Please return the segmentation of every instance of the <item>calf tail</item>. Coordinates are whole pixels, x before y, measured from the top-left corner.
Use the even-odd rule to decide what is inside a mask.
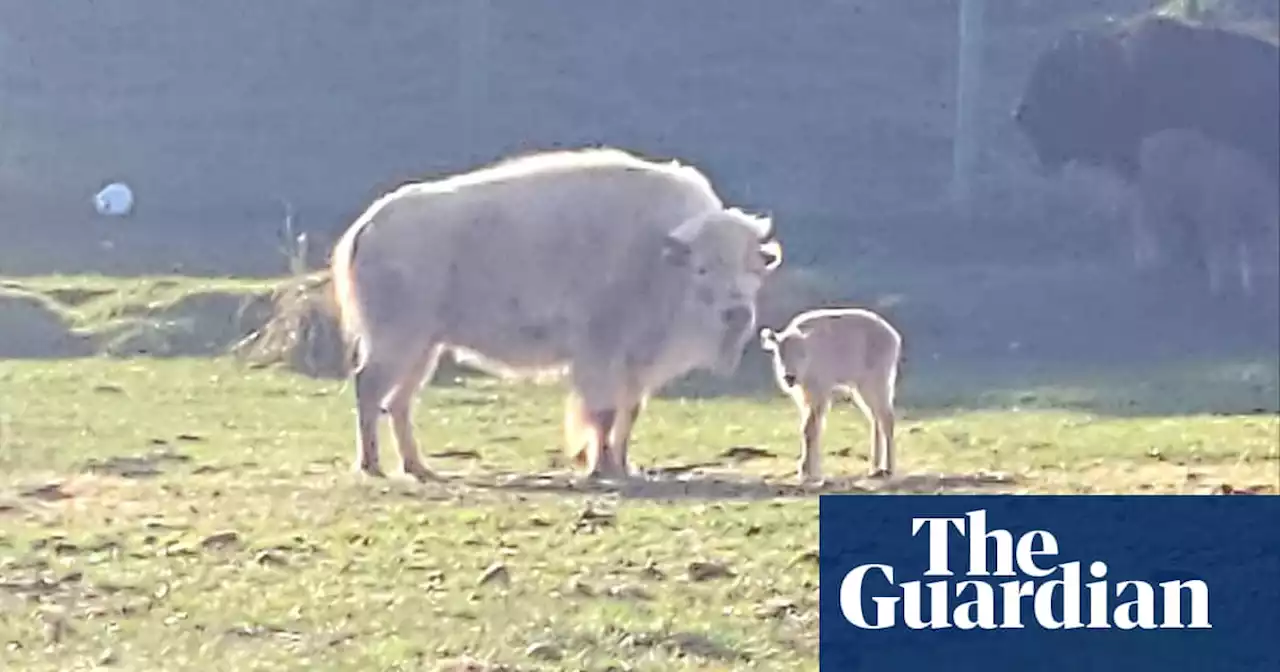
[[[344,233],[335,244],[331,259],[331,282],[338,313],[340,328],[345,349],[345,357],[351,374],[357,372],[363,367],[367,354],[364,346],[365,330],[357,283],[355,256],[357,251],[359,237],[367,228],[369,218],[362,218]]]

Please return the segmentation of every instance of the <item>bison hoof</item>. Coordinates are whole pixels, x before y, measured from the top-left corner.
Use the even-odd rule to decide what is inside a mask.
[[[371,478],[376,478],[381,479],[386,477],[386,475],[379,465],[366,463],[357,463],[352,471],[356,474]]]
[[[582,482],[592,484],[611,484],[624,483],[628,481],[631,475],[625,472],[619,472],[614,469],[597,469],[583,473],[581,477]]]
[[[821,474],[809,472],[802,470],[797,473],[797,478],[802,485],[822,484],[825,480]]]

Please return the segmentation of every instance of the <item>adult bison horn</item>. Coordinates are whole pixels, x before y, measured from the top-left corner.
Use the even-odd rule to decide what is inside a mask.
[[[772,270],[778,267],[782,260],[782,250],[780,244],[771,237],[760,244],[760,253],[765,265],[765,270]]]
[[[776,231],[774,222],[772,217],[765,216],[761,216],[756,218],[764,227],[763,233],[760,238],[760,243],[770,243],[776,240]]]

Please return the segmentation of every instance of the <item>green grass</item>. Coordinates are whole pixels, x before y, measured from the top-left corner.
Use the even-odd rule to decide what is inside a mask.
[[[466,657],[513,669],[814,670],[817,650],[817,497],[791,485],[797,444],[795,412],[782,397],[654,400],[638,427],[633,459],[647,467],[721,461],[689,476],[611,489],[574,484],[559,455],[560,388],[504,385],[483,378],[424,391],[416,420],[428,464],[450,477],[443,485],[361,479],[350,473],[353,421],[349,387],[268,370],[245,371],[226,359],[89,360],[0,362],[0,669],[68,670],[110,662],[115,669],[439,669]],[[896,492],[1209,492],[1224,484],[1275,488],[1280,457],[1277,415],[1125,416],[1055,407],[1053,390],[1040,389],[1037,406],[916,413],[905,396],[899,432],[901,476],[887,484],[864,481],[866,429],[850,407],[837,411],[828,428],[824,466],[836,489]],[[773,455],[735,463],[720,453],[747,444]],[[691,577],[696,562],[718,563],[729,576]],[[478,582],[493,563],[503,563],[508,581]],[[384,461],[397,465],[384,427]],[[1170,394],[1177,377],[1149,394]]]

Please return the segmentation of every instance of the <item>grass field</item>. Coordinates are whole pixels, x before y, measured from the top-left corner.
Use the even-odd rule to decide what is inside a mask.
[[[419,485],[399,476],[379,483],[352,475],[353,419],[349,386],[268,369],[246,370],[230,359],[89,359],[0,362],[0,669],[13,670],[127,669],[138,670],[236,669],[381,670],[401,669],[640,670],[815,669],[817,650],[817,492],[798,489],[792,479],[797,444],[795,412],[781,396],[655,400],[637,429],[634,460],[651,469],[649,480],[611,489],[576,484],[559,456],[560,390],[470,378],[426,389],[416,419],[428,464],[448,475],[446,483]],[[917,371],[903,388],[898,476],[888,483],[864,481],[866,429],[850,406],[835,413],[827,432],[827,491],[1072,493],[1135,492],[1211,493],[1225,486],[1275,493],[1280,465],[1274,376],[1265,364],[1241,375],[1256,382],[1236,405],[1262,404],[1261,413],[1143,414],[1171,394],[1212,409],[1222,389],[1203,385],[1206,374],[1113,371],[1089,387],[1108,390],[1081,410],[1082,387],[1043,388],[981,395],[982,408],[944,408],[943,397],[964,398],[963,383]]]

